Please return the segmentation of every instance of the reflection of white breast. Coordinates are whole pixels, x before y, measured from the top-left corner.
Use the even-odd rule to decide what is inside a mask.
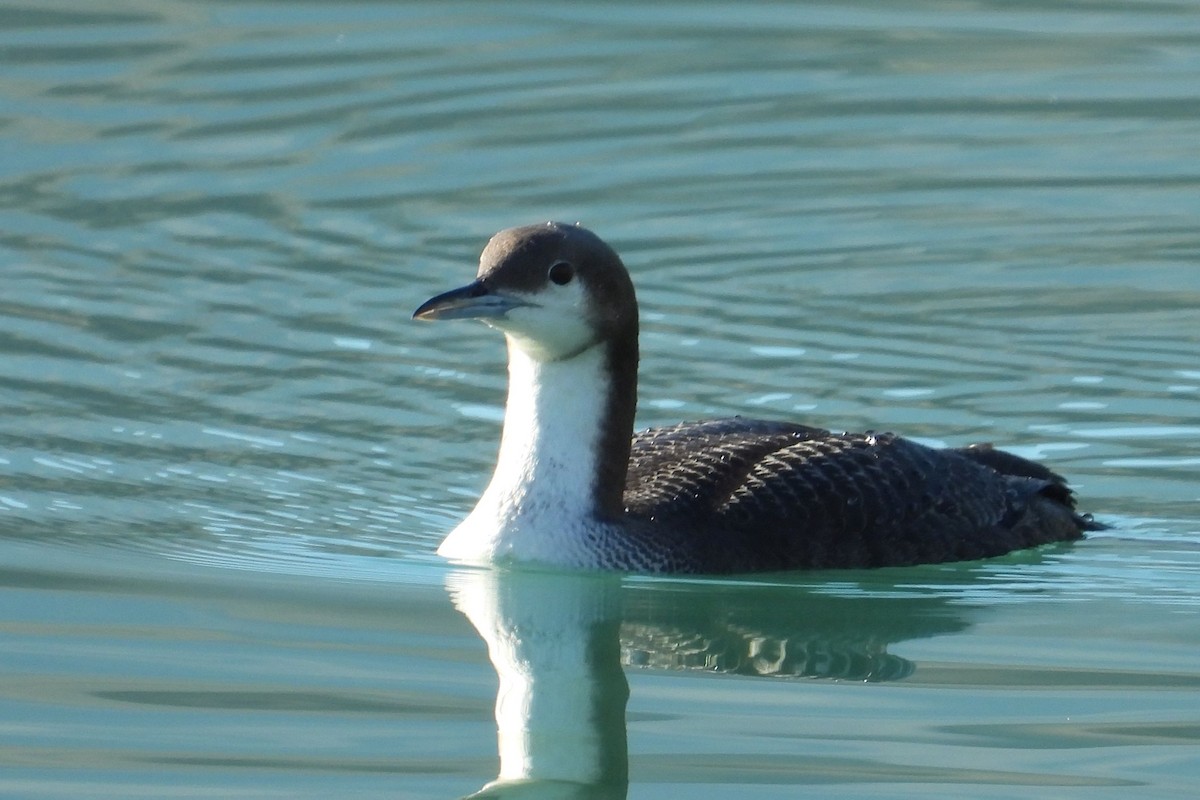
[[[509,574],[488,570],[453,573],[447,583],[456,606],[471,622],[485,641],[499,680],[496,708],[500,763],[498,781],[551,780],[589,785],[627,782],[627,757],[624,713],[629,690],[619,661],[617,582],[611,578],[537,573]]]

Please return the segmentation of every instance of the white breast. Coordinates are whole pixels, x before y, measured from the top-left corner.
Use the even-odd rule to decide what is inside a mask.
[[[601,421],[608,392],[603,347],[595,347],[571,359],[545,362],[535,360],[509,340],[509,390],[499,456],[491,482],[470,515],[441,543],[438,554],[462,561],[520,560],[581,567],[596,567],[598,539],[606,538],[608,526],[596,520],[593,513]]]

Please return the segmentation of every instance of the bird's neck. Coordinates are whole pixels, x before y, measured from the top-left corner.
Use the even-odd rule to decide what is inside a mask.
[[[489,491],[499,486],[518,492],[528,500],[545,496],[571,513],[611,518],[621,514],[636,400],[636,342],[632,351],[605,342],[569,359],[545,362],[532,358],[511,341],[509,345],[509,387],[498,463]]]
[[[470,515],[445,540],[437,551],[445,557],[470,561],[520,560],[594,567],[604,548],[600,543],[620,528],[636,398],[637,344],[635,335],[624,343],[601,343],[569,359],[545,361],[532,357],[509,338],[509,387],[499,454],[492,479]]]

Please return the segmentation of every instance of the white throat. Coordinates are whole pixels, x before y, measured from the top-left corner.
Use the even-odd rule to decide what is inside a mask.
[[[532,358],[509,336],[509,385],[499,456],[491,482],[470,515],[442,543],[437,553],[456,560],[473,561],[520,560],[579,567],[596,567],[596,538],[603,536],[608,526],[595,518],[595,487],[602,427],[610,386],[604,346],[595,346],[572,358],[558,361],[540,361]]]

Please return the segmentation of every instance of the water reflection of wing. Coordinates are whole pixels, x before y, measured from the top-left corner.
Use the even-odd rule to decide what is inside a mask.
[[[899,680],[912,675],[914,664],[886,650],[891,643],[961,630],[966,627],[963,607],[950,607],[939,597],[893,597],[832,595],[797,586],[706,585],[650,587],[627,593],[621,629],[622,660],[627,666],[697,670],[748,675],[875,681]]]
[[[692,631],[655,629],[649,626],[626,626],[621,630],[622,662],[628,666],[668,669],[689,669],[745,675],[785,677],[830,678],[859,681],[890,681],[904,679],[913,673],[914,665],[904,658],[888,653],[883,644],[853,641],[836,641],[824,638],[777,638],[763,635],[757,631],[732,629],[703,638]]]

